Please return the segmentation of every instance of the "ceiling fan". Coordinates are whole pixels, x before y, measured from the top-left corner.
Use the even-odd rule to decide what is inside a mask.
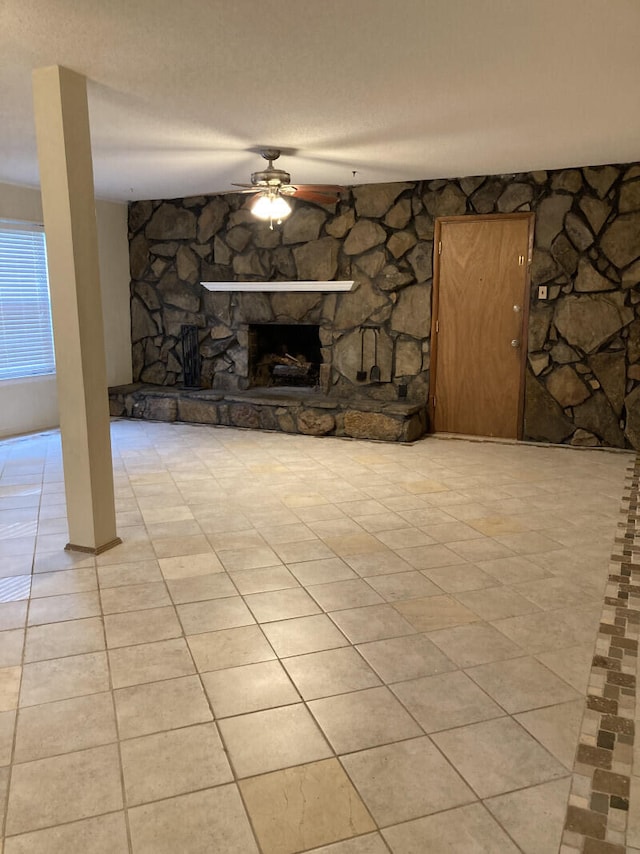
[[[331,204],[338,201],[340,192],[345,188],[337,185],[320,185],[316,184],[292,185],[290,173],[273,167],[273,162],[279,158],[281,153],[279,149],[261,149],[260,154],[268,163],[267,169],[251,173],[251,184],[233,183],[233,186],[243,188],[238,192],[258,194],[250,208],[253,215],[260,219],[269,220],[272,229],[274,220],[279,223],[292,212],[286,197],[293,197],[318,204]]]

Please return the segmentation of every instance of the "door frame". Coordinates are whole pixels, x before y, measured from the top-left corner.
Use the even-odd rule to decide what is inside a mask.
[[[522,352],[518,406],[518,417],[517,440],[522,440],[524,425],[525,382],[528,353],[528,325],[531,294],[531,271],[534,237],[535,212],[516,212],[515,213],[462,215],[437,217],[435,221],[434,240],[434,264],[431,325],[431,352],[428,403],[429,433],[434,433],[435,410],[434,403],[437,373],[438,349],[438,335],[436,331],[439,315],[440,266],[442,225],[459,222],[475,222],[501,220],[521,220],[528,221],[528,239],[522,313],[522,324],[521,347]]]

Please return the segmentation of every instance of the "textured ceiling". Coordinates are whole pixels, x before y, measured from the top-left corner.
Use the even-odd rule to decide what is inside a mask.
[[[640,0],[261,0],[0,0],[0,181],[37,186],[38,178],[31,87],[33,67],[61,64],[88,76],[96,193],[105,199],[165,198],[225,190],[265,164],[253,151],[263,145],[290,150],[277,164],[291,172],[293,182],[347,184],[494,173],[640,160]]]

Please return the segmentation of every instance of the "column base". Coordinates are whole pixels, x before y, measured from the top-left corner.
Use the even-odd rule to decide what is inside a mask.
[[[121,538],[117,537],[112,540],[98,547],[90,547],[78,545],[71,543],[67,543],[65,547],[65,551],[76,551],[93,555],[98,555],[112,548],[117,545],[122,543]]]

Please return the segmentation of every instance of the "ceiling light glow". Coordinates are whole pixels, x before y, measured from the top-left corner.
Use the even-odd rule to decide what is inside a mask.
[[[262,220],[269,220],[272,228],[274,219],[279,225],[284,218],[290,215],[292,209],[289,203],[278,193],[261,193],[257,197],[251,207],[251,213],[256,217]]]

